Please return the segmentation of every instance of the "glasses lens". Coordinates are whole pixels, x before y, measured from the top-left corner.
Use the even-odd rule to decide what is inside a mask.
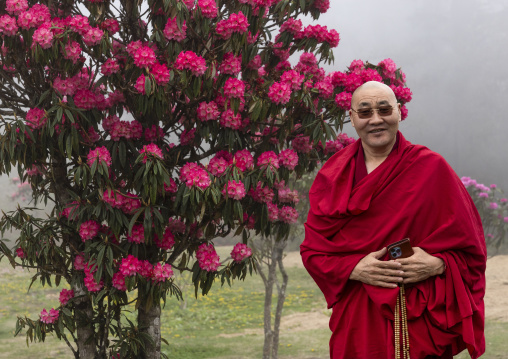
[[[379,115],[382,116],[387,116],[392,114],[392,107],[380,107],[378,110]]]
[[[373,110],[371,109],[361,109],[363,110],[358,110],[357,113],[359,117],[359,118],[364,119],[368,118],[372,116]]]

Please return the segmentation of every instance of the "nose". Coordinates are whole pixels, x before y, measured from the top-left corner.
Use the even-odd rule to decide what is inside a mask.
[[[369,122],[372,124],[378,124],[383,122],[383,120],[379,115],[378,111],[373,111],[373,113],[371,117]]]

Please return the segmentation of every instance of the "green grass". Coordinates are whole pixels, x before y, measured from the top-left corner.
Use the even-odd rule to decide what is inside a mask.
[[[162,314],[162,335],[171,345],[163,345],[163,350],[170,358],[187,359],[200,359],[213,358],[236,359],[261,358],[263,343],[263,316],[264,288],[260,277],[255,276],[234,283],[232,287],[216,285],[208,296],[195,298],[187,277],[177,278],[185,294],[186,302],[182,303],[172,298],[168,300]],[[27,290],[30,280],[30,273],[11,269],[4,260],[0,265],[0,359],[7,358],[67,359],[71,357],[70,352],[65,344],[49,336],[45,343],[32,344],[27,348],[24,335],[13,338],[16,316],[28,316],[35,319],[43,308],[51,308],[59,305],[58,296],[61,288],[43,288],[36,282],[28,295]],[[313,330],[282,330],[280,338],[279,358],[283,359],[296,358],[328,358],[328,341],[331,334],[327,328]],[[288,268],[289,282],[284,310],[285,316],[295,313],[318,311],[325,311],[324,297],[303,268]],[[487,353],[481,358],[508,358],[508,323],[486,321]],[[464,353],[456,357],[462,359],[470,357]]]

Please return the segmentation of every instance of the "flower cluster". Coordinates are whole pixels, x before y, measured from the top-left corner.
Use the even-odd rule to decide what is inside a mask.
[[[282,82],[274,82],[270,87],[268,95],[271,101],[277,104],[286,104],[289,102],[291,95],[292,83]]]
[[[43,127],[46,123],[47,122],[47,118],[44,110],[43,109],[35,108],[31,108],[27,113],[26,118],[27,126],[31,128],[32,130],[35,129],[39,129]]]
[[[298,136],[294,138],[292,142],[292,146],[297,152],[302,153],[307,153],[311,152],[312,148],[312,143],[309,136],[298,135]]]
[[[292,223],[296,223],[298,218],[298,212],[292,207],[288,206],[284,206],[278,210],[278,219],[283,222],[290,224]]]
[[[220,118],[219,123],[221,126],[237,130],[241,128],[243,124],[242,123],[242,119],[240,113],[239,113],[235,115],[233,110],[232,109],[228,109],[228,110],[222,113]]]
[[[175,62],[175,68],[180,71],[185,70],[189,70],[192,74],[196,76],[200,76],[204,74],[207,68],[205,59],[197,55],[191,51],[184,51],[179,54]]]
[[[178,26],[177,19],[176,17],[172,18],[168,18],[166,25],[163,32],[164,36],[169,40],[174,40],[178,42],[180,42],[184,40],[186,36],[186,32],[187,28],[186,21],[183,21],[181,28],[181,30]]]
[[[262,182],[258,182],[255,188],[253,187],[249,190],[249,194],[254,200],[254,201],[263,203],[263,202],[267,203],[272,201],[274,197],[274,192],[271,188],[267,186],[263,186]]]
[[[217,5],[216,4],[216,0],[198,0],[197,4],[201,11],[202,15],[206,18],[212,19],[216,17],[217,17],[218,13]]]
[[[112,163],[112,159],[110,154],[106,147],[102,146],[103,147],[98,147],[89,151],[87,158],[87,164],[91,167],[98,159],[99,163],[103,162],[109,167]]]
[[[282,24],[280,28],[280,32],[288,32],[294,35],[295,35],[299,34],[302,30],[302,24],[301,20],[290,18],[287,21]]]
[[[63,289],[62,290],[59,295],[59,300],[62,306],[65,306],[69,301],[71,299],[74,297],[74,292],[73,290]]]
[[[226,185],[225,183],[222,193],[224,197],[239,200],[245,197],[246,193],[245,192],[245,187],[242,181],[230,180]]]
[[[136,244],[144,243],[145,240],[144,235],[144,228],[143,224],[135,224],[132,228],[131,234],[127,234],[127,240],[132,243],[138,243]]]
[[[279,154],[279,164],[289,169],[290,170],[294,170],[294,169],[298,163],[298,159],[299,159],[297,154],[294,150],[290,149],[282,150]]]
[[[180,144],[183,146],[192,146],[194,142],[196,130],[196,128],[192,128],[192,129],[184,129],[180,135]]]
[[[237,243],[231,252],[231,256],[234,261],[238,263],[242,262],[244,259],[250,257],[252,254],[252,250],[245,244],[241,243]]]
[[[228,98],[243,98],[244,96],[245,88],[245,84],[243,81],[236,78],[228,78],[225,83],[224,88],[224,96]]]
[[[248,20],[241,11],[237,14],[234,13],[230,15],[228,19],[219,21],[216,27],[216,33],[224,39],[227,39],[231,37],[233,33],[237,33],[241,34],[246,32],[249,26]]]
[[[158,263],[153,267],[151,277],[154,282],[157,283],[165,282],[168,279],[174,275],[171,265],[167,263],[163,265],[162,263]]]
[[[149,158],[156,158],[163,159],[163,154],[161,149],[155,144],[151,143],[152,144],[144,145],[143,148],[138,152],[143,156],[142,163],[146,163]]]
[[[231,52],[225,54],[223,59],[220,65],[219,66],[219,70],[222,74],[237,75],[241,72],[241,68],[242,56],[240,55],[236,56]]]
[[[125,213],[131,213],[141,207],[141,201],[135,196],[129,193],[125,195],[121,193],[110,190],[105,190],[103,194],[102,200],[110,205],[114,208],[120,209]]]
[[[246,150],[240,150],[235,153],[234,158],[234,162],[235,166],[243,172],[247,170],[251,170],[254,166],[254,159],[250,151]]]
[[[59,315],[59,311],[53,308],[49,310],[51,311],[47,312],[45,308],[41,311],[40,316],[41,323],[42,322],[48,324],[52,324],[56,322],[58,319]]]
[[[198,261],[200,268],[203,270],[210,272],[216,271],[220,265],[220,257],[216,252],[213,245],[204,243],[204,244],[200,245],[196,253],[196,257]]]
[[[220,112],[217,105],[214,101],[212,101],[208,103],[206,102],[201,102],[198,107],[197,112],[197,118],[201,121],[205,121],[216,120],[220,114]]]
[[[267,204],[268,216],[268,220],[271,222],[276,222],[279,218],[279,210],[276,204],[269,202],[265,204]]]
[[[14,15],[18,15],[27,10],[28,9],[28,5],[27,0],[6,0],[5,5],[6,3],[6,8],[5,10],[9,13]]]
[[[117,20],[112,18],[110,18],[105,20],[99,25],[102,30],[108,31],[110,35],[112,35],[116,33],[121,29]]]
[[[94,265],[90,263],[86,263],[88,264],[85,264],[84,272],[85,274],[84,283],[87,288],[88,292],[97,292],[101,290],[103,288],[104,284],[103,280],[101,280],[98,284],[94,277],[95,272],[97,271],[97,267],[94,268]]]
[[[346,111],[350,109],[351,107],[352,94],[348,92],[344,91],[336,95],[335,99],[335,103],[336,103],[338,107]]]
[[[2,34],[8,36],[15,36],[18,30],[18,27],[16,23],[16,19],[8,15],[2,15],[4,16],[0,16],[0,34]]]
[[[160,248],[165,250],[169,250],[173,247],[175,243],[174,236],[170,228],[168,227],[167,227],[164,232],[162,238],[160,238],[156,235],[154,239],[155,244]]]
[[[339,43],[340,39],[339,33],[336,30],[332,29],[328,31],[327,26],[315,25],[308,25],[305,29],[295,36],[295,38],[311,38],[317,40],[319,43],[326,42],[330,45],[331,48],[337,47]]]
[[[265,152],[264,152],[258,157],[257,162],[257,166],[261,168],[261,169],[265,169],[269,167],[272,171],[274,171],[279,168],[279,159],[275,152],[271,151],[267,151]]]
[[[89,46],[93,46],[98,45],[101,41],[104,35],[104,33],[101,29],[96,27],[96,28],[91,27],[87,29],[86,33],[84,33],[82,38],[84,43]]]
[[[180,173],[180,180],[185,183],[189,187],[196,186],[202,189],[205,189],[209,187],[211,182],[210,178],[207,172],[203,167],[196,163],[188,162],[182,166]]]
[[[20,259],[24,259],[26,255],[25,254],[23,248],[20,247],[15,250],[16,254],[16,256],[20,258]]]
[[[168,83],[170,79],[170,71],[168,67],[164,64],[155,63],[152,67],[151,66],[150,72],[154,77],[155,80],[158,85],[164,85]]]
[[[150,127],[145,129],[144,134],[145,141],[147,141],[151,142],[156,141],[162,138],[164,135],[163,129],[159,126],[154,124]]]
[[[82,223],[79,229],[79,234],[83,241],[89,240],[96,236],[98,236],[97,235],[99,231],[99,225],[96,221],[92,220],[88,220],[88,221]]]
[[[118,72],[120,70],[120,66],[117,60],[112,58],[110,58],[106,60],[106,62],[102,65],[101,69],[101,73],[106,76],[109,76],[113,74]]]
[[[62,51],[64,58],[70,60],[75,64],[76,64],[81,57],[81,53],[82,51],[81,47],[79,43],[75,41],[69,41],[65,46],[65,47]]]
[[[111,116],[103,120],[103,128],[108,131],[113,141],[119,141],[122,137],[126,139],[138,139],[142,137],[143,133],[143,128],[140,122],[136,121],[123,121],[119,120],[117,116]]]

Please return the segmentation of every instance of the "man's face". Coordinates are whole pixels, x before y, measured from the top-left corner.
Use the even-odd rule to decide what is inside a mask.
[[[389,88],[377,87],[369,87],[364,89],[360,89],[355,95],[353,99],[352,106],[353,111],[350,111],[350,117],[354,128],[362,141],[362,145],[375,152],[387,150],[389,146],[393,146],[398,129],[398,125],[401,117],[400,104],[397,103],[394,95]],[[376,109],[386,109],[392,107],[391,114],[387,115],[380,114]],[[364,118],[355,111],[362,111],[366,111],[368,118]],[[368,111],[372,109],[374,109],[369,115]]]

